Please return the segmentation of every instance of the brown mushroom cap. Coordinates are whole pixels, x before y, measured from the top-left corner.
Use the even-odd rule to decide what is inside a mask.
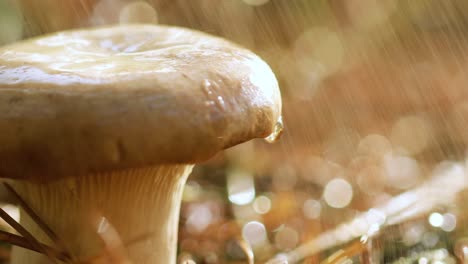
[[[251,139],[265,137],[272,133],[281,111],[281,100],[277,82],[268,65],[251,52],[222,39],[198,32],[175,27],[148,25],[128,25],[62,32],[21,42],[0,48],[0,177],[30,179],[41,181],[63,177],[105,171],[174,163],[193,163],[206,160],[220,150]]]

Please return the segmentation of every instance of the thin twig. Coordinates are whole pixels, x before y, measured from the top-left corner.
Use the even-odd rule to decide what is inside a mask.
[[[50,260],[56,263],[56,259],[48,252],[46,248],[42,247],[42,245],[33,235],[17,222],[7,213],[1,208],[0,209],[0,218],[1,218],[22,236],[34,247],[40,250],[40,252],[46,255],[50,258]]]
[[[40,253],[42,253],[40,249],[33,246],[32,246],[30,242],[23,237],[18,235],[7,232],[0,230],[0,241],[7,243],[30,250]],[[41,244],[42,248],[45,248],[53,257],[58,259],[62,261],[67,261],[70,259],[68,255],[44,244]]]
[[[6,232],[0,230],[0,241],[2,241],[40,253],[47,255],[54,263],[56,259],[69,263],[72,259],[70,254],[67,251],[62,240],[56,235],[34,211],[8,183],[4,183],[5,187],[23,209],[39,227],[52,241],[59,248],[55,249],[39,242],[25,229],[5,212],[0,207],[0,217],[4,220],[18,232],[23,236],[20,236]],[[146,240],[154,234],[148,233],[136,237],[123,244],[120,244],[121,247],[128,247],[143,241]],[[99,256],[99,255],[78,263],[93,263],[94,260],[98,260],[104,256]],[[115,249],[109,249],[105,250],[107,257],[116,257]]]
[[[4,185],[6,188],[17,201],[19,204],[23,209],[39,227],[51,240],[54,244],[59,250],[63,251],[66,249],[63,242],[45,223],[35,212],[21,197],[14,189],[12,186],[5,182]]]

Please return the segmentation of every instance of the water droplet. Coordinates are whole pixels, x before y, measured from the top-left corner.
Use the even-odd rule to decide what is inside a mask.
[[[217,105],[220,109],[224,109],[225,107],[225,103],[223,97],[219,96],[217,96],[217,100],[216,101]]]
[[[215,102],[213,101],[205,101],[205,106],[211,106],[215,105]]]
[[[202,86],[203,90],[207,96],[213,95],[212,94],[212,90],[211,89],[212,85],[210,81],[206,79],[204,80],[203,81]]]
[[[283,132],[284,127],[282,119],[282,116],[280,116],[276,124],[275,125],[273,132],[267,137],[264,139],[269,143],[273,143],[277,141],[281,136]]]

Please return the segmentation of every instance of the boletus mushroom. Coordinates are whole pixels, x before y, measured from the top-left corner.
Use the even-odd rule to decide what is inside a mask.
[[[105,246],[101,234],[110,226],[125,247],[124,252],[132,263],[175,263],[179,209],[184,184],[194,164],[208,159],[221,150],[254,138],[265,138],[273,133],[281,112],[281,97],[276,79],[268,65],[253,53],[225,40],[192,30],[166,26],[144,25],[127,25],[61,32],[24,41],[0,48],[0,177],[11,179],[14,189],[61,240],[76,262],[100,254]],[[50,261],[42,255],[18,248],[14,250],[13,263],[41,263]],[[47,238],[36,224],[26,216],[22,216],[21,224],[40,240],[47,243]]]

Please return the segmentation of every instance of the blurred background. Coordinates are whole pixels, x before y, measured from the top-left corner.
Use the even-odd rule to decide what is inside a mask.
[[[0,0],[0,44],[7,44],[26,38],[66,29],[121,23],[140,22],[184,26],[227,38],[254,51],[270,64],[277,76],[283,94],[284,134],[278,142],[271,144],[258,140],[240,145],[196,168],[185,187],[179,230],[179,263],[247,263],[253,253],[256,263],[371,263],[468,263],[468,227],[467,222],[468,180],[466,156],[468,119],[468,0],[150,0],[146,1],[114,0]],[[6,243],[0,251],[0,258],[8,264],[9,247]],[[2,208],[18,216],[15,205],[4,204]]]

